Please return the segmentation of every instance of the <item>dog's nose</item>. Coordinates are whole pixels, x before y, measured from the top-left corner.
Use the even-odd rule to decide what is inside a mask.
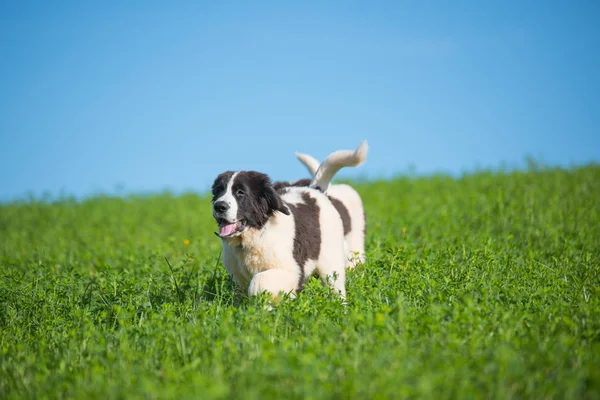
[[[213,207],[216,212],[219,213],[223,213],[227,211],[230,207],[230,205],[223,201],[219,201],[215,203]]]

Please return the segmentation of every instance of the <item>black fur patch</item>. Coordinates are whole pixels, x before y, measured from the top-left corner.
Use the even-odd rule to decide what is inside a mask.
[[[320,216],[320,209],[316,202],[316,199],[312,198],[308,193],[303,193],[302,198],[303,202],[295,205],[287,204],[294,217],[295,225],[295,230],[293,254],[295,260],[300,267],[300,279],[297,291],[301,291],[305,280],[305,265],[308,260],[317,260],[320,254],[321,246],[321,232],[319,220]]]
[[[311,184],[311,179],[303,179],[293,182],[275,182],[273,185],[276,191],[279,191],[286,188],[291,187],[307,187]]]
[[[351,230],[352,225],[351,224],[351,219],[348,211],[344,204],[339,200],[330,196],[327,196],[332,203],[336,209],[342,220],[344,233],[344,236],[348,234]]]

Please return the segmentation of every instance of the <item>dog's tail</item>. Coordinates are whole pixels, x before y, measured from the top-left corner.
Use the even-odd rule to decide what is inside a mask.
[[[307,169],[311,177],[314,177],[315,173],[316,173],[320,163],[318,160],[311,156],[307,154],[297,152],[296,155],[299,161],[303,163]]]
[[[366,160],[368,151],[368,143],[364,139],[355,150],[339,150],[332,153],[315,169],[315,163],[319,162],[312,157],[304,154],[296,154],[299,160],[304,163],[311,173],[314,168],[315,170],[313,178],[309,186],[313,188],[319,188],[319,191],[326,192],[331,181],[337,172],[344,167],[359,166]]]

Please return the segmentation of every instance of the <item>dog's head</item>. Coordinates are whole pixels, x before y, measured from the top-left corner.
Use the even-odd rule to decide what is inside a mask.
[[[290,215],[289,211],[276,191],[269,177],[262,173],[251,171],[243,171],[235,172],[229,171],[219,175],[213,183],[212,190],[213,215],[219,226],[220,230],[218,234],[222,239],[241,235],[248,228],[261,229],[271,216],[278,211]]]

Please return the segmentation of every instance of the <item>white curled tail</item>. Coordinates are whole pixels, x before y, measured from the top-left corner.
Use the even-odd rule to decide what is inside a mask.
[[[301,161],[304,164],[308,171],[311,177],[314,177],[319,167],[320,163],[318,160],[311,156],[307,154],[296,152],[296,156],[300,162]]]
[[[320,164],[316,172],[310,185],[313,188],[319,188],[321,192],[326,192],[331,181],[337,172],[343,167],[358,166],[362,164],[366,160],[368,149],[368,143],[364,139],[354,151],[350,150],[339,150],[332,153]]]

